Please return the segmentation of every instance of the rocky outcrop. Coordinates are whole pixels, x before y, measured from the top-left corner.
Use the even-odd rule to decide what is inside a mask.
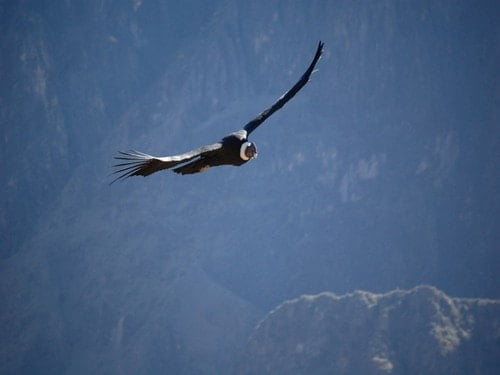
[[[500,301],[473,299],[452,298],[433,287],[421,286],[408,291],[397,290],[386,294],[376,294],[360,291],[340,296],[330,293],[307,295],[285,302],[272,311],[256,328],[248,343],[244,356],[237,370],[238,374],[490,374],[499,373],[500,365]]]

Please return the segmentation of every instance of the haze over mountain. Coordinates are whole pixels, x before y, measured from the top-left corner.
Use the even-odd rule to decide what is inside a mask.
[[[500,310],[500,301],[451,298],[433,287],[421,286],[408,291],[397,290],[382,295],[359,291],[341,297],[327,292],[316,295],[305,295],[282,304],[272,311],[260,322],[251,336],[238,368],[238,373],[245,374],[457,374],[495,374],[500,368],[499,326]]]
[[[328,291],[339,295],[361,289],[377,293],[429,283],[450,296],[499,299],[500,233],[499,123],[500,95],[500,9],[496,1],[381,1],[238,2],[232,1],[25,1],[0,1],[2,55],[0,60],[1,184],[0,236],[1,373],[229,373],[257,323],[273,308],[291,298]],[[109,186],[112,158],[118,150],[135,149],[157,155],[176,154],[217,140],[240,127],[286,91],[303,74],[319,40],[325,41],[325,52],[309,84],[289,103],[252,134],[260,157],[241,167],[219,167],[194,176],[179,176],[167,171]]]

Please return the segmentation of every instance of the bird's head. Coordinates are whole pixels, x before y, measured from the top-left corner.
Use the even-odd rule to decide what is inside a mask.
[[[257,149],[254,143],[250,142],[245,142],[241,145],[240,152],[240,156],[242,159],[247,161],[256,157],[257,157],[258,153],[257,154]]]

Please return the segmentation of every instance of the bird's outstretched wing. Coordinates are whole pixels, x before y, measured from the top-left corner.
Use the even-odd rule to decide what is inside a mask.
[[[150,155],[137,151],[119,152],[120,155],[114,158],[123,162],[112,166],[119,169],[112,173],[116,174],[121,174],[110,183],[112,183],[120,179],[121,179],[133,176],[147,176],[161,170],[171,168],[175,166],[189,161],[197,157],[201,157],[219,149],[222,147],[222,143],[219,142],[214,144],[203,146],[199,148],[182,154],[170,156],[158,157]]]
[[[324,43],[320,41],[317,48],[315,55],[311,63],[308,68],[296,84],[289,90],[284,94],[270,107],[261,113],[259,115],[244,126],[244,130],[246,130],[248,135],[252,132],[270,116],[279,109],[287,102],[294,97],[295,94],[308,82],[311,75],[317,62],[322,54]]]
[[[212,166],[211,163],[212,162],[210,157],[203,157],[202,155],[202,157],[173,169],[174,172],[182,175],[191,174],[202,172]]]

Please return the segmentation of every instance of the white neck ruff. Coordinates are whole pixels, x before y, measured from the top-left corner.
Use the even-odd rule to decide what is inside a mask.
[[[248,147],[252,145],[251,144],[250,142],[246,142],[242,144],[240,148],[240,155],[241,159],[246,161],[250,160],[250,157],[247,156],[245,152]]]

